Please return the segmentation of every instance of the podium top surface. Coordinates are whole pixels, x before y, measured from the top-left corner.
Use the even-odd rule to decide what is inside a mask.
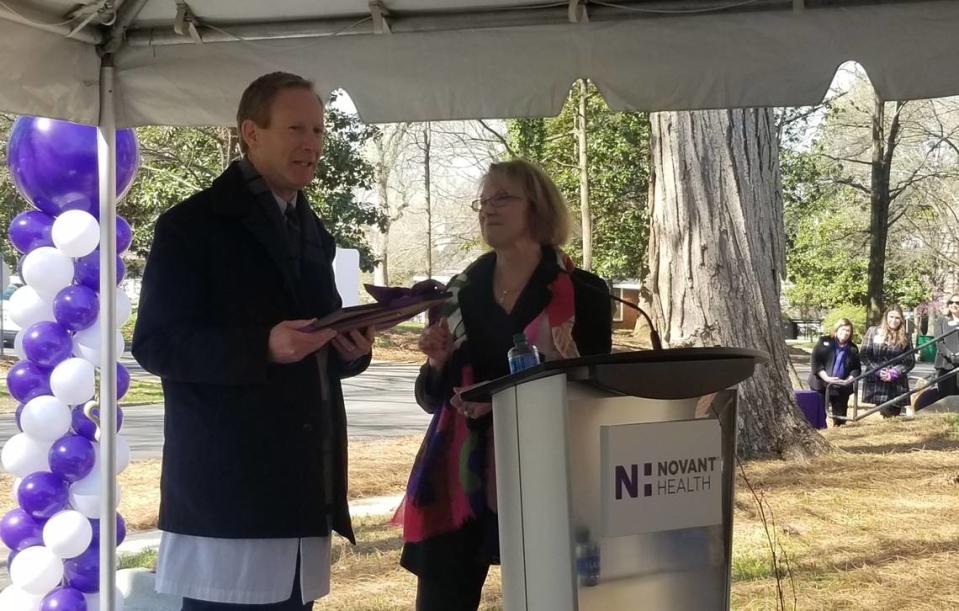
[[[614,353],[545,362],[517,373],[479,384],[462,394],[463,400],[485,402],[498,392],[527,382],[564,373],[570,381],[588,382],[618,394],[660,399],[679,399],[701,396],[733,386],[753,375],[754,365],[768,362],[770,356],[762,351],[744,348],[711,347],[707,348],[685,348]]]

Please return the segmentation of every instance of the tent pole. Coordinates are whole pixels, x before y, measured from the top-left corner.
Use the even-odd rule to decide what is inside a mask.
[[[116,364],[117,358],[115,341],[116,323],[116,174],[116,137],[114,99],[114,76],[113,55],[107,54],[101,58],[100,85],[100,114],[97,134],[99,179],[100,261],[99,321],[100,327],[100,448],[101,470],[100,537],[99,554],[101,610],[112,611],[116,609],[115,591],[116,571],[116,519],[115,515],[117,491],[116,482]]]

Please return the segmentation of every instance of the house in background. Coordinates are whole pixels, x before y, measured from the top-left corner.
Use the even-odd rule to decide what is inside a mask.
[[[613,329],[623,329],[632,330],[635,326],[637,318],[640,314],[635,310],[629,308],[618,302],[612,301],[613,311]],[[611,291],[614,296],[615,296],[631,303],[638,304],[640,299],[641,282],[634,280],[624,280],[622,281],[613,281]]]

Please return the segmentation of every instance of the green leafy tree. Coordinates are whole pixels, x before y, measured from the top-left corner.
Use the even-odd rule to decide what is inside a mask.
[[[647,205],[649,178],[649,119],[647,114],[611,111],[596,88],[590,83],[587,96],[588,162],[590,206],[593,228],[593,271],[604,277],[612,279],[643,279],[648,272],[647,253],[649,219]],[[510,153],[538,162],[556,182],[570,206],[573,219],[579,218],[579,178],[577,143],[573,128],[578,109],[576,99],[572,94],[558,117],[545,119],[522,119],[510,121],[508,127]],[[582,236],[575,236],[568,246],[569,253],[577,260],[581,259]]]

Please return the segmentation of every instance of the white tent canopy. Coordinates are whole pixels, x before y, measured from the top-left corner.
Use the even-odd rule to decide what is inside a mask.
[[[101,416],[102,497],[100,515],[101,608],[114,610],[115,532],[115,365],[115,263],[115,128],[152,124],[179,125],[231,124],[240,92],[257,75],[283,69],[313,79],[321,90],[346,89],[366,122],[554,115],[558,113],[573,81],[586,76],[595,82],[613,108],[644,110],[690,109],[813,104],[822,99],[838,66],[852,59],[864,67],[881,98],[895,100],[959,95],[959,3],[954,0],[567,0],[537,3],[525,0],[81,0],[0,0],[0,111],[45,116],[99,125],[101,240],[100,244]]]
[[[558,112],[574,79],[589,76],[615,109],[658,110],[813,104],[822,99],[838,66],[850,59],[862,64],[883,99],[913,99],[959,94],[959,2],[948,0],[632,0],[529,3],[522,0],[300,0],[124,0],[87,1],[88,10],[77,9],[75,0],[0,1],[1,110],[97,123],[99,111],[100,50],[113,50],[117,126],[230,124],[241,89],[256,76],[272,70],[289,70],[313,79],[321,90],[347,89],[362,117],[370,122],[553,115]]]

